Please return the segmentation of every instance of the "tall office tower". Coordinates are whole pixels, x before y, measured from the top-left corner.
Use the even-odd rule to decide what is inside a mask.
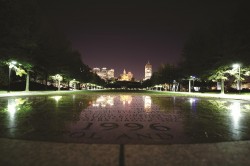
[[[108,70],[107,74],[107,78],[110,79],[114,78],[114,69],[109,69],[111,70]]]
[[[150,79],[152,75],[152,65],[148,62],[145,66],[145,76],[144,80]]]

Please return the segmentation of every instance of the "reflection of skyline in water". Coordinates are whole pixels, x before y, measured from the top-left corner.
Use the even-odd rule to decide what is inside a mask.
[[[144,106],[145,113],[146,112],[151,112],[151,110],[152,100],[150,96],[143,96]]]
[[[99,96],[96,100],[97,101],[92,101],[92,106],[95,107],[100,107],[113,106],[114,104],[114,96],[106,95],[108,96],[104,95]]]
[[[128,105],[130,105],[132,101],[132,96],[130,95],[120,95],[120,100],[123,104],[124,106],[127,102]]]
[[[108,106],[110,107],[114,106],[114,103],[118,104],[122,104],[124,106],[128,105],[128,106],[132,103],[134,96],[130,95],[122,95],[116,96],[104,95],[100,95],[96,100],[91,102],[91,105],[94,107],[104,107]],[[150,112],[151,110],[152,100],[150,96],[142,96],[144,108],[145,112]],[[139,100],[135,101],[138,102],[138,101]]]
[[[130,128],[137,128],[145,138],[157,138],[160,136],[155,136],[148,127],[153,124],[157,126],[167,126],[171,134],[175,139],[191,137],[194,142],[205,142],[210,140],[214,141],[245,140],[250,138],[250,105],[247,101],[235,100],[217,100],[197,98],[168,97],[133,95],[103,95],[87,97],[83,95],[67,95],[63,96],[44,96],[12,98],[4,98],[0,99],[0,128],[2,137],[7,136],[14,138],[21,135],[25,138],[24,132],[30,138],[29,132],[33,133],[37,133],[41,132],[40,136],[51,137],[42,132],[49,131],[51,135],[55,132],[67,130],[72,131],[79,131],[81,128],[90,129],[88,134],[99,133],[103,133],[102,128],[109,128],[116,127],[116,135],[120,130],[126,133],[128,137],[132,137],[136,136],[136,132],[126,131]],[[114,133],[110,132],[106,137],[111,139]]]

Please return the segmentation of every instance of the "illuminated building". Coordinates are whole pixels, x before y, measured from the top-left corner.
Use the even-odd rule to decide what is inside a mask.
[[[98,68],[94,68],[93,67],[92,72],[97,74],[101,79],[108,80],[114,78],[114,69],[112,69],[108,70],[107,68],[103,67],[102,69]]]
[[[111,69],[107,71],[107,75],[108,79],[110,79],[114,78],[114,69]]]
[[[133,77],[133,74],[130,72],[126,73],[126,72],[125,68],[123,74],[120,75],[120,77],[119,81],[131,81]]]
[[[144,80],[150,79],[152,75],[152,65],[148,62],[145,66],[145,76]]]

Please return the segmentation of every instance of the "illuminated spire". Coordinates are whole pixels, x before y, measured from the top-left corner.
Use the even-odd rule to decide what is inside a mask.
[[[149,61],[148,59],[148,62],[145,66],[145,76],[144,80],[150,79],[152,75],[152,66]]]

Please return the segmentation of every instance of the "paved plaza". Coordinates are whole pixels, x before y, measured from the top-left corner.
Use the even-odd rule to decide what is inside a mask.
[[[35,95],[10,95],[0,98],[1,111],[0,116],[0,145],[1,149],[0,165],[106,165],[151,165],[250,165],[249,155],[250,150],[250,104],[248,99],[217,98],[185,96],[158,95],[131,93],[106,93],[97,93],[89,94],[69,92],[70,93],[51,92],[51,94],[42,93]]]

